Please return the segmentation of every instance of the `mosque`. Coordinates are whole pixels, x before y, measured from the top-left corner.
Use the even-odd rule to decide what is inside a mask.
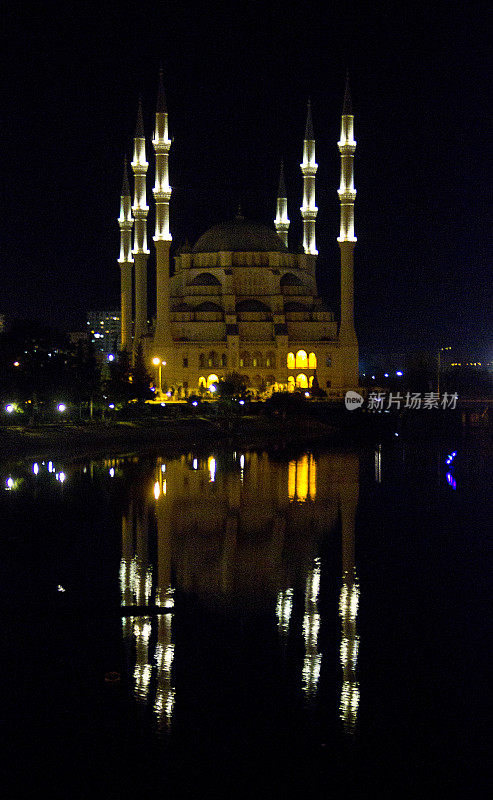
[[[327,309],[318,294],[315,274],[317,257],[315,184],[317,168],[311,110],[309,102],[302,155],[303,196],[300,210],[303,224],[303,252],[289,245],[287,199],[282,164],[277,201],[277,212],[272,228],[244,218],[240,210],[234,219],[213,226],[192,246],[182,246],[175,256],[173,274],[169,274],[171,242],[169,204],[172,192],[169,182],[168,160],[171,143],[168,133],[168,115],[161,73],[152,143],[155,154],[155,183],[153,191],[155,205],[156,317],[149,325],[147,302],[147,264],[148,260],[146,178],[148,167],[142,109],[139,103],[131,166],[134,177],[133,202],[125,164],[120,209],[121,335],[122,346],[135,358],[140,345],[149,371],[159,392],[172,389],[177,398],[208,390],[229,372],[241,373],[250,389],[257,391],[289,391],[318,387],[335,396],[358,386],[358,344],[354,327],[353,294],[354,205],[353,159],[356,145],[353,135],[354,120],[348,81],[345,90],[338,147],[341,155],[340,210],[341,294],[340,316]]]

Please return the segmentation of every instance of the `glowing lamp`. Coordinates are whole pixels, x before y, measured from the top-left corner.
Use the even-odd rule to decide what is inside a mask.
[[[396,376],[400,376],[399,377],[403,376],[403,372],[401,371],[396,371]]]
[[[16,361],[14,363],[13,361],[13,365],[16,367],[19,367],[20,366],[20,362]]]
[[[116,408],[115,407],[115,404],[111,403],[110,405],[109,403],[109,408],[112,409]]]
[[[12,404],[7,404],[7,406],[5,408],[6,412],[10,414],[11,413],[14,411],[14,405]]]
[[[153,365],[158,366],[160,365],[161,361],[159,357],[154,357],[152,360]]]
[[[66,404],[62,403],[59,403],[57,406],[57,410],[61,413],[65,412],[67,407],[66,408]]]
[[[108,356],[108,361],[110,362],[114,361],[114,355],[110,354]]]
[[[210,385],[209,390],[211,393],[215,393],[217,389],[215,385],[213,384]]]

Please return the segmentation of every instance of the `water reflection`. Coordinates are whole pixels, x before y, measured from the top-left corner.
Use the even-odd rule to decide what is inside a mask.
[[[123,633],[132,667],[135,698],[154,710],[161,726],[169,728],[172,722],[176,689],[173,681],[174,643],[173,633],[175,589],[224,614],[237,609],[272,609],[282,650],[302,636],[304,655],[300,670],[300,690],[307,701],[316,699],[326,643],[320,641],[321,616],[319,598],[323,565],[320,550],[322,542],[334,535],[340,521],[342,537],[342,586],[340,595],[342,684],[340,710],[346,732],[354,730],[359,699],[356,671],[358,641],[356,619],[359,592],[354,565],[354,526],[358,498],[359,458],[354,454],[322,454],[304,453],[288,461],[273,461],[266,453],[249,452],[238,454],[186,454],[168,461],[158,458],[153,464],[143,463],[136,470],[134,458],[126,505],[122,513],[122,548],[120,568],[121,603],[130,615],[122,617]],[[125,462],[118,464],[118,475],[126,477]],[[334,652],[324,656],[333,659]]]

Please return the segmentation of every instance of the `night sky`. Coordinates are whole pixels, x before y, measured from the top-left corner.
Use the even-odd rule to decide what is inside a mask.
[[[175,247],[188,237],[192,244],[207,227],[234,216],[239,200],[246,216],[272,225],[281,157],[285,162],[292,244],[301,241],[301,160],[307,97],[311,95],[317,152],[317,231],[319,287],[330,306],[337,308],[339,272],[338,219],[339,155],[337,145],[346,67],[350,70],[355,118],[356,235],[355,264],[356,324],[362,354],[464,345],[483,357],[492,357],[487,308],[491,305],[491,154],[489,126],[491,67],[488,25],[490,6],[487,2],[401,3],[391,0],[368,4],[353,2],[326,3],[323,11],[308,3],[203,4],[202,12],[186,2],[168,3],[156,2],[8,4],[4,6],[2,162],[3,189],[0,312],[49,322],[72,329],[83,329],[87,309],[119,305],[119,233],[117,222],[124,153],[130,157],[138,96],[142,93],[147,135],[151,135],[160,61],[164,69],[172,147],[170,158],[171,228]],[[148,197],[154,182],[153,152],[149,150]]]

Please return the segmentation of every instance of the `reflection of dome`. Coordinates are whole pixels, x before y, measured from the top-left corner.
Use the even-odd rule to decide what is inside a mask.
[[[193,253],[212,253],[221,251],[240,252],[286,252],[286,247],[275,231],[262,224],[248,220],[238,216],[233,220],[213,226],[200,237],[193,248]]]

